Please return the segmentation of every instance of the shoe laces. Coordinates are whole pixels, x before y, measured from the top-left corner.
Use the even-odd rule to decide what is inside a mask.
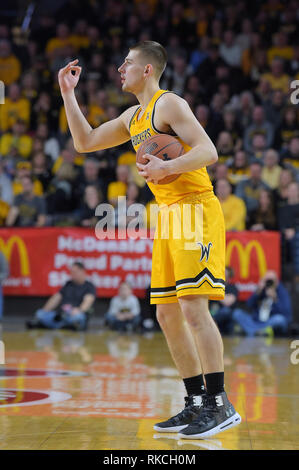
[[[186,396],[185,398],[184,396],[185,404],[185,408],[180,412],[176,415],[171,418],[170,421],[175,422],[181,418],[188,418],[194,416],[195,412],[199,409],[199,406],[193,404],[193,396]]]
[[[211,419],[213,419],[215,415],[218,411],[217,402],[216,404],[215,396],[211,396],[205,395],[203,397],[203,403],[198,417],[194,422],[208,423]]]

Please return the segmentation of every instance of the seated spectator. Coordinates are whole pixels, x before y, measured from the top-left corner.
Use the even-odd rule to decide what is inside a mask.
[[[208,106],[204,105],[198,105],[195,109],[195,115],[197,119],[206,132],[213,141],[218,137],[219,133],[223,127],[223,122],[222,118],[218,113],[214,113],[210,110]]]
[[[246,213],[246,207],[242,199],[232,194],[232,189],[230,184],[228,180],[224,179],[219,179],[216,183],[216,194],[219,199],[223,212],[225,223],[225,227],[227,231],[232,230],[236,230],[236,231],[245,229]]]
[[[295,106],[289,106],[284,109],[281,122],[279,126],[276,131],[275,138],[275,142],[276,148],[280,148],[287,149],[290,142],[292,138],[299,138],[299,123]],[[299,153],[298,158],[299,160]]]
[[[40,182],[42,186],[43,192],[47,192],[48,188],[53,176],[50,169],[48,168],[46,155],[41,151],[38,151],[33,155],[32,160],[32,174],[34,178]]]
[[[52,167],[52,173],[55,175],[63,163],[69,163],[79,172],[85,160],[85,159],[84,155],[81,155],[77,153],[73,146],[73,143],[68,141],[66,145]],[[43,142],[42,144],[42,149],[43,147]]]
[[[248,213],[248,219],[247,228],[254,231],[269,230],[277,230],[277,223],[275,211],[274,209],[273,198],[270,190],[261,189],[258,201],[258,207],[254,210]]]
[[[87,119],[90,125],[95,128],[99,126],[108,119],[106,112],[107,104],[107,98],[108,100],[107,93],[103,90],[98,90],[95,94],[95,100],[89,103]]]
[[[46,200],[47,202],[47,211],[50,219],[54,225],[70,225],[74,224],[74,219],[72,213],[74,209],[74,189],[73,185],[77,174],[73,165],[67,162],[63,162],[56,175],[51,182]]]
[[[41,227],[45,225],[46,219],[46,208],[44,199],[42,197],[34,195],[34,186],[33,179],[28,176],[22,177],[23,192],[15,197],[14,201],[7,217],[6,224],[9,228],[10,226],[29,227]]]
[[[272,35],[272,47],[268,48],[267,54],[268,64],[272,65],[274,58],[278,58],[286,60],[291,60],[293,56],[294,52],[293,46],[288,44],[288,36],[284,31],[280,31]]]
[[[96,209],[99,204],[103,201],[103,197],[101,191],[97,186],[93,185],[86,185],[84,192],[84,197],[79,209],[76,211],[76,215],[78,218],[78,222],[80,226],[87,227],[95,227],[95,226],[99,219],[95,214]]]
[[[286,169],[282,169],[280,175],[278,188],[273,191],[274,203],[276,210],[276,211],[281,207],[285,206],[287,204],[288,192],[288,188],[290,184],[295,180],[293,172],[289,169],[288,168]]]
[[[242,48],[238,43],[235,38],[234,32],[232,30],[228,30],[224,32],[223,43],[222,41],[220,45],[219,51],[222,58],[229,66],[239,68],[241,67],[242,53]]]
[[[65,23],[59,23],[56,28],[56,36],[49,39],[46,46],[46,53],[48,58],[52,61],[59,55],[59,52],[65,48],[65,46],[72,44],[72,39],[70,35],[70,31],[68,25]]]
[[[261,49],[261,35],[257,32],[251,32],[249,35],[249,39],[248,46],[244,49],[242,48],[243,52],[242,53],[242,70],[244,75],[246,76],[250,76],[251,72],[252,72],[253,68],[257,61],[258,54]]]
[[[236,116],[237,122],[239,122],[242,127],[242,129],[245,129],[251,124],[252,120],[252,115],[254,107],[254,99],[252,93],[249,91],[245,91],[240,94],[240,97],[236,105]]]
[[[4,156],[10,154],[13,147],[22,158],[27,158],[30,156],[32,149],[32,138],[27,134],[26,129],[26,124],[22,119],[17,119],[14,123],[10,132],[4,133],[0,139],[0,153]]]
[[[261,162],[257,161],[250,164],[250,175],[248,179],[240,182],[237,186],[234,194],[244,201],[249,212],[257,209],[261,189],[268,189],[268,187],[262,180],[262,167]]]
[[[22,77],[21,85],[22,91],[22,95],[30,101],[32,107],[38,97],[39,89],[39,82],[37,74],[32,71],[28,70]]]
[[[32,175],[32,166],[31,162],[27,161],[20,161],[16,167],[16,174],[14,179],[12,183],[13,192],[14,196],[23,193],[23,178],[26,177],[32,178],[33,182],[33,194],[36,196],[43,196],[43,187],[40,181],[36,177]]]
[[[234,151],[233,139],[230,133],[225,131],[221,131],[219,135],[217,141],[216,146],[219,158],[218,159],[219,163],[225,163],[227,164],[232,163],[233,159]]]
[[[257,160],[257,159],[263,162],[266,150],[266,139],[264,135],[262,134],[258,134],[258,133],[253,136],[252,141],[252,151],[249,156],[249,161],[251,162]]]
[[[240,326],[247,336],[251,336],[263,334],[273,336],[273,334],[286,334],[292,317],[291,301],[288,292],[281,282],[277,278],[275,271],[268,271],[260,282],[256,291],[247,301],[247,305],[250,310],[250,314],[236,310],[233,314],[234,321]]]
[[[13,83],[18,81],[21,73],[21,64],[18,58],[14,55],[12,51],[11,44],[7,39],[0,39],[0,79],[7,87]]]
[[[238,293],[238,289],[231,281],[234,275],[232,267],[226,267],[225,272],[225,277],[226,281],[225,286],[225,296],[223,300],[216,302],[211,302],[211,313],[214,320],[223,334],[229,334],[233,333],[234,324],[233,317],[233,312],[243,312],[237,307]]]
[[[4,280],[8,277],[9,273],[9,269],[6,257],[1,251],[0,253],[0,321],[1,321],[3,314],[3,299],[2,284]]]
[[[283,112],[286,104],[286,97],[282,90],[278,89],[273,91],[272,90],[271,99],[262,105],[265,111],[266,120],[271,123],[275,131],[280,125],[282,121]],[[273,145],[275,144],[275,140],[273,138]]]
[[[185,84],[188,78],[193,72],[192,66],[187,63],[185,55],[186,54],[182,55],[176,54],[173,58],[172,68],[167,67],[163,75],[162,80],[162,88],[166,89],[170,89],[174,92],[179,95],[183,94]]]
[[[236,118],[236,114],[234,110],[230,107],[226,107],[223,114],[224,127],[224,131],[229,132],[233,141],[233,146],[235,151],[240,149],[242,144],[242,138],[243,130]]]
[[[270,83],[272,90],[281,90],[286,95],[289,91],[289,86],[290,78],[284,71],[284,64],[281,59],[277,57],[272,60],[270,67],[270,72],[262,75],[262,78],[266,80]]]
[[[11,130],[14,123],[19,119],[23,120],[29,126],[30,118],[30,104],[29,100],[21,96],[21,90],[19,85],[13,82],[8,89],[8,95],[5,100],[5,103],[1,105],[0,110],[0,132],[6,132]]]
[[[140,323],[141,318],[140,313],[140,306],[139,301],[136,296],[132,295],[132,290],[128,283],[122,282],[119,288],[118,295],[115,297],[113,297],[110,303],[109,309],[105,316],[106,321],[109,327],[118,331],[131,331],[135,329]]]
[[[74,28],[71,35],[71,42],[75,47],[78,50],[87,48],[89,45],[89,41],[87,35],[87,23],[85,19],[78,19],[78,20],[75,24]]]
[[[198,76],[196,75],[190,75],[187,79],[186,84],[183,92],[189,94],[194,97],[194,101],[195,105],[200,102],[202,102],[204,91],[201,84]]]
[[[264,161],[264,165],[262,171],[262,178],[263,182],[267,184],[271,189],[277,189],[279,184],[280,176],[282,169],[279,165],[279,156],[277,151],[273,149],[269,149],[265,152]]]
[[[127,186],[129,182],[130,174],[128,165],[118,165],[116,169],[116,181],[109,183],[107,191],[107,198],[110,204],[115,205],[117,204],[117,200],[119,196],[126,196]]]
[[[37,99],[32,108],[31,117],[31,124],[33,129],[38,129],[41,124],[47,125],[49,130],[50,128],[53,132],[57,130],[57,111],[54,107],[52,101],[51,96],[47,91],[42,91],[39,95]],[[45,136],[45,129],[42,133],[40,129],[37,136],[45,141],[48,135]]]
[[[50,297],[43,307],[36,312],[33,320],[26,323],[27,328],[38,328],[59,329],[66,328],[78,331],[86,330],[89,317],[92,312],[92,308],[96,298],[96,291],[94,286],[91,282],[87,280],[85,268],[81,262],[74,262],[70,269],[70,280],[56,293]]]
[[[228,178],[229,182],[233,185],[233,187],[237,185],[238,183],[247,179],[248,179],[250,172],[249,174],[249,169],[246,152],[244,150],[240,150],[235,153],[232,164],[229,166],[228,171]]]
[[[284,167],[288,167],[293,168],[298,174],[299,168],[299,137],[292,137],[286,148],[282,151],[281,156],[281,163],[282,163]]]
[[[290,248],[291,254],[291,258],[294,268],[296,284],[299,282],[299,183],[293,182],[289,184],[287,191],[287,203],[284,207],[280,208],[278,213],[280,230],[281,230],[286,241]]]
[[[101,188],[104,194],[107,185],[104,179],[100,175],[100,162],[94,158],[88,157],[84,162],[82,169],[82,171],[80,171],[74,184],[75,188],[76,197],[78,201],[82,200],[86,187],[92,185]],[[135,158],[136,161],[136,155]]]
[[[5,172],[4,164],[4,160],[1,156],[0,159],[0,186],[1,200],[6,203],[6,204],[11,205],[13,201],[13,193],[11,181],[8,177]]]
[[[252,119],[252,123],[245,129],[244,138],[244,146],[245,150],[249,153],[253,153],[253,147],[252,142],[254,135],[259,134],[264,134],[266,141],[266,148],[268,148],[272,145],[274,136],[274,132],[273,127],[265,118],[265,114],[262,106],[256,106],[253,110]]]

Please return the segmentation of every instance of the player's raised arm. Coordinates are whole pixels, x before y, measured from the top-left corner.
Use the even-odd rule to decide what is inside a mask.
[[[131,113],[130,108],[123,113],[117,118],[107,122],[95,129],[92,128],[81,111],[75,96],[74,90],[79,80],[81,72],[81,67],[77,65],[79,61],[76,59],[68,64],[58,72],[58,79],[64,103],[68,123],[73,139],[75,148],[79,152],[90,152],[103,149],[108,148],[122,144],[130,139],[130,135],[126,125],[127,116]]]

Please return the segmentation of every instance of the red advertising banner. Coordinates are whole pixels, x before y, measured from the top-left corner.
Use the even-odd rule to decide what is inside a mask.
[[[264,275],[267,270],[274,270],[280,278],[281,261],[280,250],[280,236],[279,232],[266,231],[258,232],[242,231],[244,232],[227,232],[226,237],[226,265],[232,267],[234,271],[234,276],[231,282],[235,283],[239,291],[239,300],[245,300],[256,290],[257,284]]]
[[[97,296],[102,297],[110,297],[116,294],[119,285],[122,280],[127,280],[133,286],[135,294],[140,297],[144,296],[144,291],[150,283],[152,247],[153,240],[149,238],[138,238],[110,239],[100,240],[95,237],[93,230],[81,228],[58,228],[0,229],[0,249],[8,259],[10,268],[10,276],[4,283],[4,295],[12,295],[47,296],[57,291],[66,281],[69,277],[68,267],[75,261],[82,261],[86,268],[89,278],[97,288]],[[235,271],[234,281],[239,289],[241,299],[247,298],[255,289],[256,285],[260,278],[268,269],[275,270],[280,276],[280,238],[277,232],[232,232],[227,234],[227,244],[226,261]]]

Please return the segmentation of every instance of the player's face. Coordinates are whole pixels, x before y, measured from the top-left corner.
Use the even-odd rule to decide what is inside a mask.
[[[138,91],[144,85],[144,80],[145,64],[140,60],[138,51],[132,50],[128,54],[123,63],[118,69],[118,70],[121,75],[122,90],[125,91],[134,93]]]

